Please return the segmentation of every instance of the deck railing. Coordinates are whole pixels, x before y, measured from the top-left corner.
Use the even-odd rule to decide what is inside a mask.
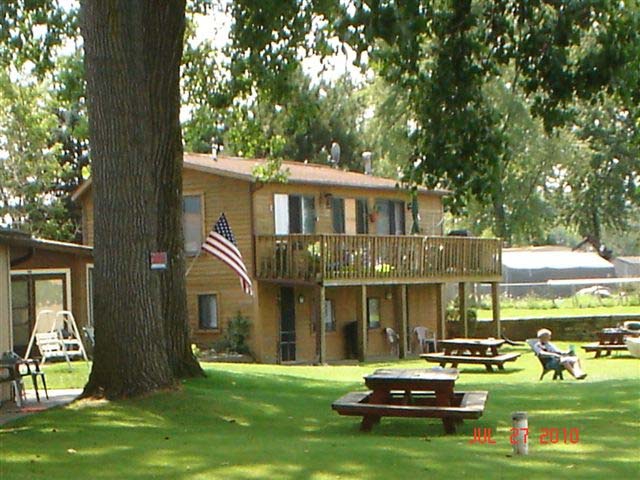
[[[396,280],[447,279],[456,280],[488,278],[495,279],[501,275],[501,240],[466,237],[344,235],[334,234],[318,234],[314,235],[293,234],[289,235],[256,235],[256,272],[259,279],[272,280],[319,281]]]

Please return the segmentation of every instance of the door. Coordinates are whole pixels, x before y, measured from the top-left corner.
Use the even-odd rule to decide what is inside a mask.
[[[281,287],[280,294],[280,307],[281,311],[280,328],[280,362],[290,362],[296,360],[296,342],[295,319],[295,306],[294,289],[290,287]]]
[[[12,315],[13,329],[14,351],[20,355],[24,355],[38,314],[43,310],[51,310],[55,313],[59,311],[68,309],[67,298],[66,278],[65,274],[28,274],[24,275],[13,275],[11,283],[12,287]],[[49,330],[54,325],[41,325],[39,330],[44,331]],[[46,319],[52,321],[53,316]]]
[[[20,355],[23,356],[26,351],[33,325],[31,321],[30,306],[30,283],[27,278],[12,278],[11,285],[11,298],[14,351]]]

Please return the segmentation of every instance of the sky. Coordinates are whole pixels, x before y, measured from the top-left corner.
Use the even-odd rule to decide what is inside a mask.
[[[313,80],[323,80],[331,82],[336,80],[345,73],[349,73],[356,83],[364,81],[365,75],[353,63],[356,57],[355,52],[347,47],[347,56],[341,50],[335,55],[323,61],[317,55],[304,59],[302,64],[304,72]],[[231,16],[218,8],[206,15],[197,15],[196,20],[196,42],[199,43],[205,40],[212,40],[214,46],[221,48],[228,43],[232,20]]]

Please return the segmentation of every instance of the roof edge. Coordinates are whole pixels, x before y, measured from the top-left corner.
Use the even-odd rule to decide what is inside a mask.
[[[385,178],[386,180],[395,181],[396,185],[392,186],[374,185],[366,185],[354,186],[337,182],[291,179],[286,182],[291,184],[310,185],[321,185],[334,187],[355,188],[360,188],[366,190],[393,191],[404,190],[409,191],[413,187],[404,185],[398,180],[375,176],[378,178]],[[251,183],[258,183],[253,176],[242,173],[231,172],[224,169],[218,168],[214,165],[203,166],[183,161],[183,168],[221,176]],[[75,202],[81,198],[92,185],[92,179],[89,178],[76,188],[71,196],[71,200]],[[450,191],[442,189],[432,189],[422,186],[417,186],[417,191],[422,194],[443,197],[451,194]],[[260,162],[260,159],[245,159],[243,158],[239,160]]]
[[[93,248],[91,246],[34,237],[26,233],[17,231],[13,231],[9,229],[0,229],[0,243],[4,243],[13,246],[35,248],[39,248],[63,253],[67,253],[91,256],[93,255]]]

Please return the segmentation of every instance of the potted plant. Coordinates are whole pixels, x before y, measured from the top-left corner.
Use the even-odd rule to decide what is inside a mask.
[[[369,219],[371,223],[375,223],[377,221],[379,214],[379,210],[378,206],[374,206],[372,210],[369,214]]]

